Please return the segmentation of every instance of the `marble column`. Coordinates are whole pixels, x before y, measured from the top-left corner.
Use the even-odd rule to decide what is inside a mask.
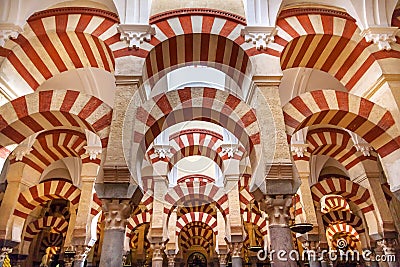
[[[218,254],[219,264],[220,267],[226,267],[227,265],[227,254]]]
[[[288,225],[290,217],[289,212],[289,208],[291,207],[292,199],[292,195],[278,195],[270,196],[266,195],[262,200],[261,205],[261,209],[265,211],[268,214],[270,242],[271,252],[274,251],[272,255],[272,262],[274,263],[273,267],[293,267],[297,266],[296,262],[292,261],[289,257],[289,253],[293,250],[293,246],[292,233]],[[284,259],[286,260],[280,260],[279,258]]]
[[[129,200],[113,199],[102,199],[102,207],[104,214],[105,218],[105,222],[103,242],[101,253],[100,266],[101,267],[122,266],[123,258],[124,245],[125,229],[128,219],[132,211],[132,207]]]
[[[232,260],[232,267],[242,267],[242,260],[241,253],[243,245],[243,243],[241,242],[230,243],[230,248]]]
[[[163,256],[164,244],[162,243],[153,243],[152,242],[151,247],[153,251],[152,260],[152,267],[162,267],[163,265]]]

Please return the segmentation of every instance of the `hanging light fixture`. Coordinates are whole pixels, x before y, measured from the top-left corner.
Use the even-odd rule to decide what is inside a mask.
[[[290,227],[291,231],[296,232],[294,233],[304,234],[312,230],[313,229],[313,225],[310,223],[304,222],[306,223],[295,223],[296,213],[296,200],[298,196],[297,194],[294,195],[293,208],[293,214],[294,214],[293,218],[293,222],[291,226]],[[301,206],[301,203],[300,204]]]
[[[249,244],[248,250],[253,252],[257,252],[263,249],[257,242],[256,234],[254,225],[251,222],[250,225],[251,229],[249,230],[248,231],[249,236],[249,240],[250,246]],[[250,202],[249,204],[250,208],[249,206],[250,221],[251,221],[252,215],[252,202]]]

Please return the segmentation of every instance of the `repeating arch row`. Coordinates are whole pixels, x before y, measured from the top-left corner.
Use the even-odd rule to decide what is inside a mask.
[[[14,216],[26,219],[31,212],[38,206],[50,200],[59,198],[69,200],[73,206],[79,204],[80,194],[80,190],[72,184],[63,180],[53,180],[51,181],[46,181],[30,188],[20,193],[16,206],[13,213]]]
[[[327,196],[321,204],[321,212],[324,213],[328,213],[332,211],[350,211],[350,208],[348,203],[343,196]]]
[[[328,213],[327,213],[322,216],[323,221],[325,226],[329,227],[328,226],[337,224],[341,222],[344,222],[350,225],[360,234],[365,232],[365,228],[363,226],[363,222],[361,218],[356,215],[349,212],[343,211],[332,211]]]
[[[346,13],[334,10],[319,8],[302,8],[300,9],[290,9],[282,11],[279,16],[277,21],[278,33],[276,38],[274,47],[281,53],[281,61],[282,69],[297,67],[303,67],[319,69],[328,73],[339,80],[349,91],[356,87],[367,72],[376,78],[379,78],[379,61],[388,58],[400,58],[400,46],[394,43],[392,51],[388,52],[384,51],[379,51],[377,46],[372,45],[363,38],[355,20]]]
[[[350,134],[343,130],[332,128],[319,128],[308,131],[306,141],[308,146],[306,151],[302,157],[295,155],[293,156],[295,161],[301,160],[308,161],[310,160],[311,155],[326,155],[337,160],[340,163],[348,170],[365,160],[369,159],[370,160],[376,161],[377,159],[375,152],[371,151],[369,156],[365,156],[362,152],[358,152],[351,138]]]
[[[58,8],[37,12],[29,18],[23,32],[7,43],[0,53],[3,57],[3,69],[12,71],[6,74],[19,74],[21,79],[16,86],[36,90],[43,82],[60,73],[68,70],[87,67],[100,68],[112,73],[114,69],[114,57],[109,45],[114,45],[113,49],[124,44],[115,45],[116,39],[119,35],[117,28],[118,19],[117,15],[111,12],[87,7],[70,7],[68,8]]]
[[[53,231],[60,233],[65,233],[68,227],[68,223],[64,218],[60,217],[50,216],[46,216],[48,217],[43,217],[36,220],[32,222],[27,226],[23,240],[26,241],[31,242],[38,233],[44,228],[51,227]]]
[[[95,97],[84,94],[77,91],[65,90],[49,90],[30,94],[16,99],[0,107],[0,138],[2,147],[6,147],[11,144],[20,143],[33,134],[48,129],[52,129],[56,127],[67,126],[76,127],[93,131],[100,137],[103,147],[106,147],[112,113],[112,109],[100,100]]]
[[[341,178],[328,178],[312,186],[311,189],[312,197],[315,203],[316,204],[320,203],[322,197],[326,195],[333,194],[338,194],[351,201],[355,204],[359,206],[363,213],[366,213],[375,209],[370,198],[370,194],[368,190],[360,185],[351,181]]]
[[[319,90],[317,91],[308,92],[296,97],[283,107],[287,133],[290,137],[296,131],[304,127],[312,125],[325,124],[335,125],[347,129],[356,133],[368,142],[378,153],[382,157],[389,155],[400,147],[398,143],[399,135],[398,129],[390,112],[368,100],[348,93],[331,90]]]
[[[217,224],[217,220],[212,216],[208,214],[201,212],[191,212],[183,215],[177,220],[176,227],[177,228],[176,232],[177,236],[185,226],[193,222],[202,222],[207,225],[210,226],[215,234],[216,236],[218,233]]]

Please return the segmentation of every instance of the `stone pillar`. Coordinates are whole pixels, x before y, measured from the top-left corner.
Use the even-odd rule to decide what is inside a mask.
[[[243,245],[243,243],[241,242],[230,243],[230,248],[232,260],[232,267],[242,267],[242,260],[241,253]]]
[[[219,265],[221,267],[226,267],[227,265],[227,254],[221,254],[223,253],[219,254],[218,253]]]
[[[125,229],[127,223],[127,219],[129,218],[132,211],[132,207],[129,200],[113,199],[102,199],[102,207],[104,214],[105,218],[105,222],[103,242],[101,253],[100,266],[101,267],[122,266],[123,258],[124,245]]]
[[[274,196],[265,196],[261,204],[261,209],[265,211],[268,215],[269,227],[269,231],[271,251],[274,250],[275,252],[271,260],[274,262],[274,267],[294,267],[298,265],[295,262],[290,260],[288,256],[293,249],[292,233],[290,229],[288,224],[290,216],[289,211],[292,201],[292,195],[276,195]],[[287,259],[287,261],[282,261],[278,259],[278,251],[284,251],[285,255],[279,255],[283,258]]]
[[[162,267],[163,265],[163,256],[164,244],[162,243],[153,243],[152,242],[151,247],[153,251],[152,260],[152,267]]]
[[[34,184],[29,184],[20,181],[22,175],[20,172],[21,168],[20,167],[21,162],[17,162],[10,167],[7,176],[7,180],[8,184],[3,198],[1,203],[0,210],[0,240],[7,240],[7,242],[13,240],[19,242],[21,237],[21,231],[22,233],[25,220],[22,221],[16,226],[11,226],[12,217],[15,207],[18,202],[19,194],[27,189]],[[8,229],[11,227],[14,229]],[[20,229],[15,229],[18,227]],[[17,233],[14,237],[13,235]]]
[[[91,248],[91,247],[83,245],[81,246],[76,246],[75,249],[75,253],[73,264],[74,262],[74,267],[84,267],[85,261],[89,252],[90,252]]]
[[[386,257],[386,261],[389,267],[398,267],[398,259],[396,259],[396,247],[397,243],[396,239],[392,238],[394,239],[384,239],[377,241],[377,245],[381,247],[383,251],[383,253]]]

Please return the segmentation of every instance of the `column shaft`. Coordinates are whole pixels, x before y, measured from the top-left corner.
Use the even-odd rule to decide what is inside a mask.
[[[124,247],[125,229],[127,221],[132,211],[132,207],[128,200],[108,199],[102,199],[102,206],[105,217],[105,226],[104,230],[103,243],[101,252],[100,267],[117,267],[122,266],[123,260]]]

